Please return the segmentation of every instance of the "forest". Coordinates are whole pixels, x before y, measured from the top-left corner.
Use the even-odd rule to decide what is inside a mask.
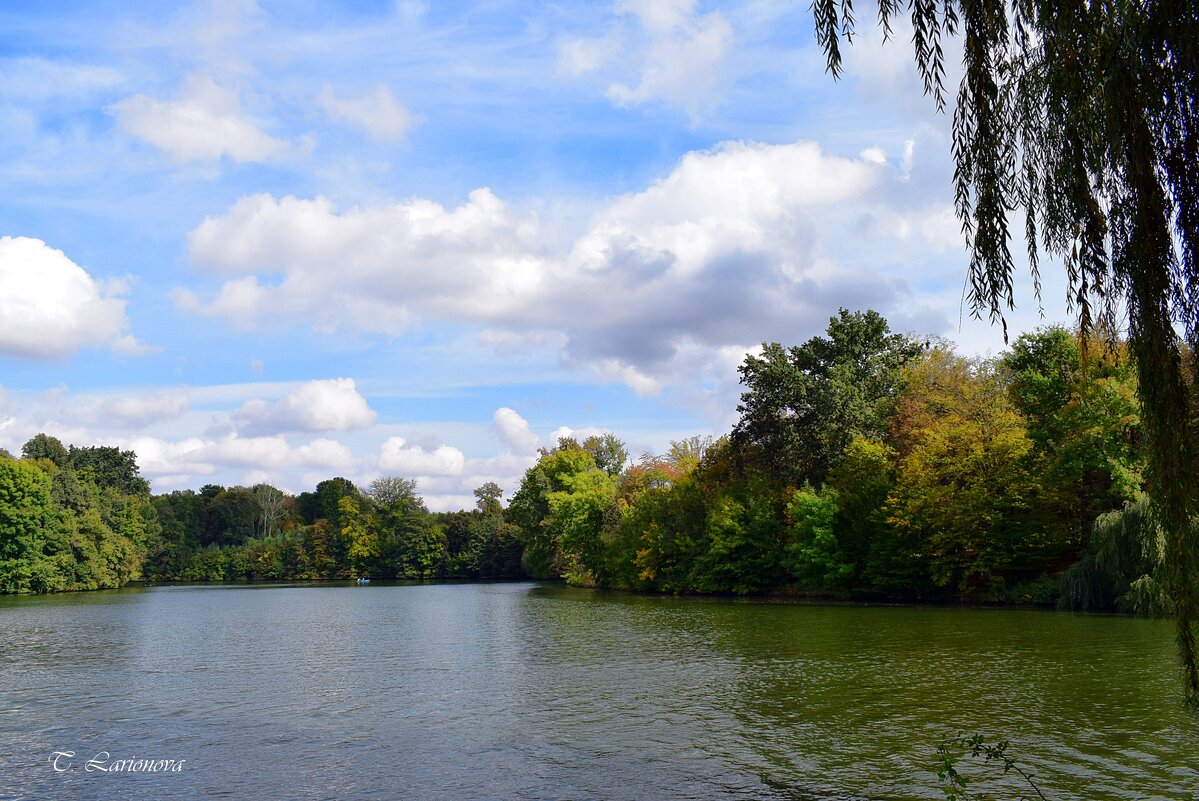
[[[662,593],[777,593],[841,598],[1020,603],[1169,615],[1163,537],[1148,504],[1135,364],[1125,343],[1115,336],[1081,336],[1055,325],[1022,335],[997,359],[966,358],[942,340],[895,333],[879,313],[839,311],[824,334],[795,346],[767,343],[739,367],[743,390],[733,431],[719,438],[699,436],[672,443],[667,453],[630,456],[615,435],[561,440],[530,468],[506,506],[496,483],[477,488],[475,509],[431,514],[410,477],[383,476],[362,487],[336,476],[294,497],[272,486],[202,488],[152,495],[132,452],[112,447],[74,447],[41,433],[23,446],[19,458],[0,451],[0,592],[11,593],[70,591],[122,586],[131,580],[166,581],[546,578],[593,586]],[[1198,438],[1199,420],[1177,436]]]

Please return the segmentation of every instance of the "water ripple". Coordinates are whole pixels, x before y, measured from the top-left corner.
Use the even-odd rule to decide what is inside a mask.
[[[187,587],[0,601],[0,799],[197,798],[392,799],[877,799],[939,798],[933,767],[936,745],[947,734],[977,731],[1011,740],[1016,755],[1054,799],[1197,799],[1199,725],[1178,708],[1171,626],[1159,621],[985,610],[831,607],[638,597],[532,584],[433,586]],[[114,758],[186,759],[185,770],[174,774],[103,774],[78,767],[104,750]],[[48,757],[60,750],[76,752],[75,769],[56,774]]]

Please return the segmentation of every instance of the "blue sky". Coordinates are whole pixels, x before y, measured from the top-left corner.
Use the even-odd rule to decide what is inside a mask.
[[[727,431],[735,417],[738,363],[763,340],[795,344],[821,331],[838,307],[878,309],[900,330],[943,335],[974,354],[1001,350],[1001,333],[960,309],[966,252],[952,212],[946,119],[920,93],[904,28],[884,47],[872,30],[848,53],[846,76],[838,83],[825,74],[806,6],[786,0],[728,4],[666,0],[635,2],[290,2],[208,0],[191,4],[87,2],[0,8],[0,298],[0,446],[13,452],[40,430],[72,443],[134,447],[155,490],[269,481],[297,493],[334,474],[365,482],[383,473],[416,477],[432,509],[472,505],[471,489],[493,479],[511,492],[538,449],[564,433],[615,432],[635,454],[664,451],[672,438]],[[1018,332],[1043,322],[1026,279],[1009,323]],[[1063,289],[1049,269],[1042,302],[1050,321],[1064,319]]]

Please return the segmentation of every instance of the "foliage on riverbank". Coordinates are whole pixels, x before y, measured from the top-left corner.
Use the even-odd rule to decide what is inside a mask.
[[[662,592],[798,592],[838,596],[1006,601],[1161,614],[1170,612],[1160,533],[1144,500],[1143,457],[1134,365],[1122,343],[1084,345],[1076,335],[1055,326],[1022,336],[997,360],[963,358],[944,343],[893,333],[879,314],[839,312],[824,335],[792,348],[768,343],[739,368],[744,387],[737,425],[727,437],[693,437],[630,463],[623,444],[612,435],[561,441],[528,470],[506,509],[495,483],[478,488],[476,509],[440,515],[428,512],[412,479],[382,476],[364,489],[339,476],[294,497],[268,485],[178,491],[151,498],[131,451],[67,447],[43,434],[26,443],[21,460],[0,458],[0,592],[40,592],[118,586],[133,578],[194,581],[377,578],[563,578],[573,583]]]
[[[20,461],[0,455],[0,593],[51,592],[119,587],[142,574],[143,561],[158,541],[157,521],[147,482],[139,477],[133,452],[106,447],[66,448],[55,438],[38,435],[25,444]]]
[[[500,488],[492,483],[476,489],[477,509],[447,514],[430,514],[417,492],[415,481],[388,476],[372,482],[365,492],[343,477],[320,482],[314,490],[292,498],[265,484],[253,488],[206,486],[198,493],[180,490],[154,499],[163,530],[163,545],[147,572],[156,578],[192,581],[349,579],[362,577],[410,579],[459,578],[523,578],[519,532],[505,520]]]
[[[843,312],[831,319],[828,334],[793,348],[771,345],[745,360],[739,422],[728,437],[678,442],[663,456],[648,455],[616,474],[593,465],[587,445],[565,440],[529,471],[509,510],[531,547],[533,572],[599,585],[668,592],[749,592],[776,590],[909,599],[961,599],[1063,604],[1075,608],[1119,608],[1152,613],[1168,612],[1156,536],[1143,499],[1143,464],[1135,372],[1124,345],[1093,342],[1088,350],[1075,334],[1054,326],[1023,336],[998,360],[967,359],[943,344],[896,335],[875,313]]]

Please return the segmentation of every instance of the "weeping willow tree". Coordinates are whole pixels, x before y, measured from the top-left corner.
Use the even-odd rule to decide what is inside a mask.
[[[1121,611],[1143,615],[1173,615],[1173,604],[1163,572],[1165,565],[1165,537],[1154,516],[1152,506],[1144,495],[1118,509],[1100,515],[1093,524],[1089,547],[1080,560],[1062,575],[1059,607],[1081,611],[1116,608]]]
[[[952,112],[955,207],[970,249],[969,300],[974,313],[1002,324],[1005,311],[1014,308],[1012,239],[1023,237],[1038,294],[1040,255],[1062,260],[1068,277],[1069,299],[1084,332],[1097,327],[1116,332],[1118,319],[1127,313],[1129,337],[1137,360],[1147,448],[1150,497],[1163,531],[1188,703],[1199,709],[1199,662],[1196,655],[1199,608],[1199,532],[1195,520],[1199,468],[1189,406],[1199,395],[1199,387],[1182,370],[1179,329],[1193,352],[1199,350],[1199,104],[1199,4],[1194,0],[908,0],[916,66],[938,110],[946,107],[944,40],[962,37],[963,74]],[[842,73],[842,43],[852,42],[856,22],[852,0],[813,0],[816,33],[834,77]],[[878,0],[878,22],[887,37],[906,6],[898,0]]]

